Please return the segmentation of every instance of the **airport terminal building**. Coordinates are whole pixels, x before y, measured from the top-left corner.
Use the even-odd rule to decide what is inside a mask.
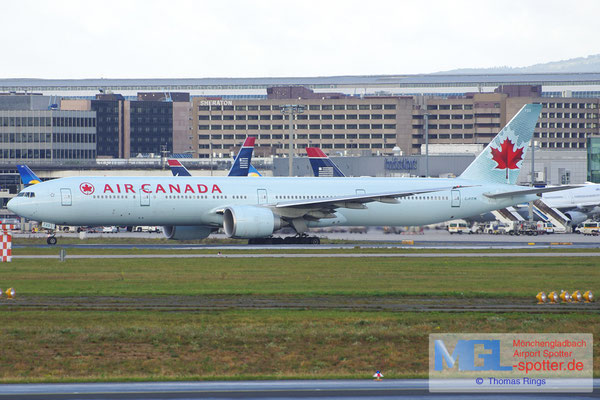
[[[543,107],[534,135],[536,158],[533,177],[530,171],[530,156],[526,158],[520,182],[579,183],[600,177],[600,165],[596,142],[600,139],[600,74],[437,75],[360,77],[118,80],[0,80],[0,124],[2,147],[0,161],[4,172],[0,185],[7,186],[17,179],[14,163],[29,163],[52,176],[66,164],[92,169],[114,160],[112,168],[129,168],[131,159],[154,159],[162,155],[174,155],[188,161],[196,174],[218,173],[238,150],[246,136],[256,136],[255,156],[267,175],[288,175],[289,114],[282,112],[284,105],[300,105],[304,110],[293,115],[294,151],[297,157],[303,157],[307,146],[319,147],[346,166],[350,175],[394,176],[405,175],[422,176],[426,174],[425,147],[429,149],[428,173],[432,176],[460,175],[465,160],[456,163],[438,162],[446,171],[437,171],[438,160],[450,156],[472,159],[516,113],[527,102],[541,103]],[[295,174],[311,173],[299,159]]]

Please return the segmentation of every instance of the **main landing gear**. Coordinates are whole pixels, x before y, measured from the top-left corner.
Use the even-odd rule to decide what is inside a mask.
[[[50,245],[56,245],[57,241],[57,239],[54,233],[50,234],[49,234],[47,238],[47,244]]]
[[[256,238],[252,238],[248,240],[248,245],[269,245],[292,244],[309,244],[316,245],[320,244],[320,238],[315,236],[299,235],[301,236],[291,236],[283,238],[279,237]]]

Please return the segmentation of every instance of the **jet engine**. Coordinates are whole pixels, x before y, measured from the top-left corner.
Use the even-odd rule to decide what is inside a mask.
[[[571,219],[571,225],[574,226],[580,223],[585,221],[588,217],[587,214],[579,211],[568,211],[563,213]]]
[[[256,206],[233,206],[225,209],[223,217],[223,224],[225,232],[228,237],[239,238],[256,238],[265,237],[270,235],[281,227],[281,219],[273,213],[270,209]]]
[[[196,240],[203,239],[209,236],[216,229],[208,226],[163,226],[163,232],[164,236],[168,239],[175,240]]]

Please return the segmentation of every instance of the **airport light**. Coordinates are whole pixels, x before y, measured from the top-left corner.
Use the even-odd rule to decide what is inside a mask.
[[[7,297],[7,299],[14,299],[15,295],[16,294],[14,289],[12,288],[10,288],[6,290],[5,293]]]
[[[577,302],[581,302],[583,301],[583,297],[580,291],[578,290],[574,290],[571,296],[572,301]]]
[[[550,301],[550,303],[558,303],[560,299],[558,293],[555,292],[557,291],[553,291],[548,294],[548,298]]]
[[[563,302],[571,302],[571,298],[570,294],[566,291],[562,290],[564,291],[561,291],[560,298]]]
[[[536,299],[538,300],[538,304],[542,304],[547,302],[548,301],[548,297],[545,292],[542,291],[537,294]]]
[[[281,105],[280,108],[282,114],[288,114],[289,116],[289,169],[289,176],[292,177],[293,175],[293,126],[294,114],[299,114],[303,113],[305,109],[305,105],[293,104],[288,104],[286,105]]]
[[[594,296],[592,292],[588,290],[583,295],[583,299],[584,297],[585,302],[589,303],[594,301]]]

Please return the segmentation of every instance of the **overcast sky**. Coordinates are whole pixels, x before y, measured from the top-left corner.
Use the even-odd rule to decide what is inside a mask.
[[[146,0],[52,1],[17,0],[3,2],[0,29],[0,78],[177,78],[315,76],[429,73],[459,68],[506,66],[517,67],[590,55],[600,53],[599,26],[600,0],[582,0],[571,2],[550,0],[402,1],[353,0],[237,1]]]

